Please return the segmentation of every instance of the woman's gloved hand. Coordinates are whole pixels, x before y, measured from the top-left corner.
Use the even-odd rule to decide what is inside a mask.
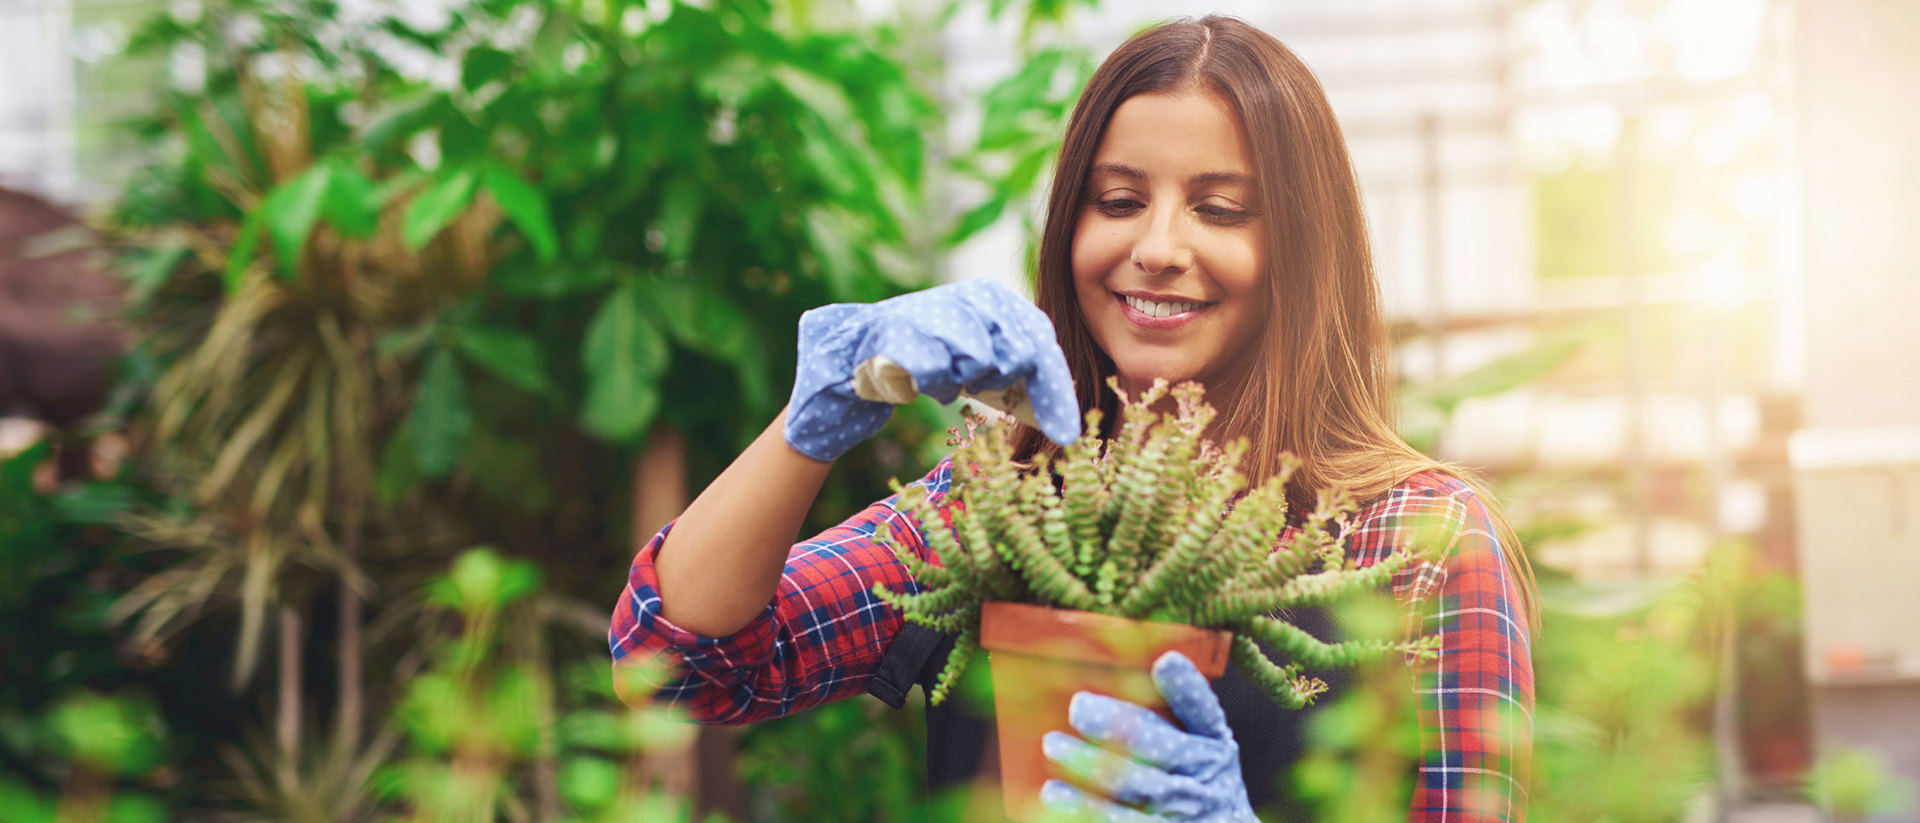
[[[1227,724],[1225,714],[1205,678],[1183,654],[1170,651],[1154,662],[1152,678],[1185,731],[1138,704],[1088,692],[1076,693],[1069,707],[1069,722],[1087,741],[1061,731],[1050,732],[1042,739],[1046,755],[1069,773],[1106,796],[1095,796],[1061,780],[1050,780],[1042,787],[1041,801],[1052,810],[1090,812],[1096,819],[1119,822],[1172,820],[1217,823],[1257,823],[1243,782],[1238,747]]]
[[[785,439],[796,451],[818,461],[829,462],[881,428],[895,406],[923,393],[944,404],[966,394],[1009,412],[1063,446],[1080,436],[1080,412],[1068,368],[1049,318],[1034,305],[992,280],[971,280],[936,287],[871,304],[834,304],[807,311],[800,320],[797,374],[785,420]]]

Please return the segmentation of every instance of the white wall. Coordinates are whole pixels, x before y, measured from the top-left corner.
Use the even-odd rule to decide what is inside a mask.
[[[67,0],[0,0],[0,186],[36,191],[63,200],[71,199],[79,187],[73,146],[73,76],[68,51],[70,9]]]

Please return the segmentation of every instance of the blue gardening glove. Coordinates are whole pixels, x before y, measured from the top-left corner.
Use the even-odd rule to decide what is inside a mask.
[[[1049,318],[1034,305],[992,280],[971,280],[936,287],[871,304],[833,304],[807,311],[800,320],[797,373],[785,421],[785,439],[794,449],[815,460],[829,462],[881,428],[895,406],[923,393],[944,405],[965,394],[1009,413],[1065,446],[1080,435],[1080,414],[1069,371]]]
[[[1088,692],[1077,692],[1069,706],[1069,723],[1092,743],[1058,730],[1043,737],[1044,753],[1068,772],[1106,795],[1099,798],[1061,780],[1050,780],[1042,787],[1041,800],[1048,808],[1086,813],[1104,821],[1207,821],[1211,823],[1257,823],[1243,781],[1238,748],[1221,707],[1206,679],[1183,654],[1168,651],[1155,662],[1151,676],[1185,731],[1138,704]]]

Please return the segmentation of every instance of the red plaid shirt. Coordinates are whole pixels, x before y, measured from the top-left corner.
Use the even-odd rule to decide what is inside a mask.
[[[1408,821],[1459,823],[1524,820],[1534,695],[1529,638],[1515,580],[1505,562],[1488,513],[1469,486],[1439,472],[1421,472],[1358,511],[1345,535],[1348,552],[1363,564],[1373,563],[1414,538],[1445,535],[1446,550],[1395,575],[1394,594],[1424,620],[1423,631],[1441,638],[1438,657],[1419,666],[1416,688],[1423,749]],[[885,527],[897,543],[936,563],[913,522],[890,497],[791,549],[776,595],[760,615],[734,635],[713,639],[688,632],[662,618],[654,557],[672,523],[637,554],[611,624],[609,642],[615,666],[658,658],[687,664],[682,674],[663,684],[655,700],[685,711],[698,723],[743,725],[861,693],[902,625],[902,617],[870,593],[876,582],[896,591],[912,585],[906,568],[872,536]],[[951,481],[951,461],[944,461],[920,481],[936,504],[943,502]]]

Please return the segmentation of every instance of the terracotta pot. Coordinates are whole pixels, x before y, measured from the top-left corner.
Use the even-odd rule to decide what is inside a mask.
[[[1225,674],[1232,633],[1170,623],[1137,621],[1093,613],[1006,602],[985,603],[981,618],[981,645],[989,654],[996,717],[1001,781],[1005,811],[1011,820],[1026,821],[1039,817],[1039,790],[1048,778],[1061,777],[1042,753],[1041,740],[1047,731],[1069,731],[1068,706],[1073,693],[1084,690],[1109,695],[1148,707],[1173,720],[1150,676],[1150,664],[1166,651],[1180,650],[1210,679]]]

